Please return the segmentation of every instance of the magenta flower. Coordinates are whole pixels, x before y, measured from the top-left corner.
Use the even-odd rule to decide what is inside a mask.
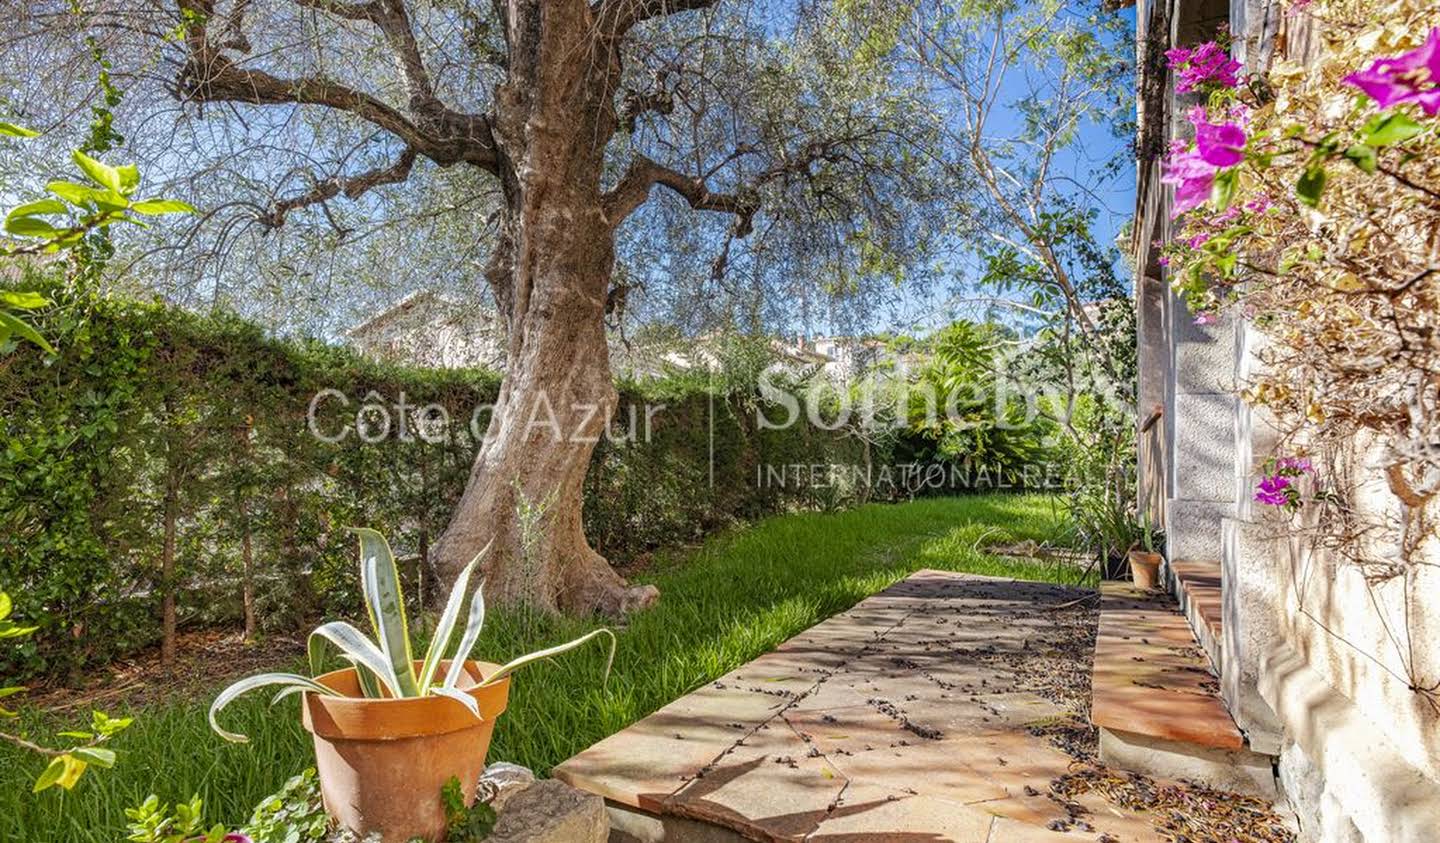
[[[1192,249],[1198,249],[1211,239],[1211,235],[1207,233],[1202,232],[1190,238],[1187,242],[1188,247]]]
[[[1157,260],[1158,264],[1163,267],[1169,267],[1171,261],[1169,255],[1161,255]]]
[[[1198,326],[1207,326],[1217,324],[1219,320],[1217,315],[1213,313],[1201,312],[1194,317],[1193,323]]]
[[[1221,124],[1212,124],[1203,121],[1195,123],[1196,133],[1196,146],[1201,159],[1217,167],[1229,167],[1240,163],[1244,158],[1244,147],[1246,143],[1246,136],[1244,131],[1239,125],[1231,123]]]
[[[1176,93],[1186,93],[1206,85],[1216,85],[1228,88],[1234,88],[1239,82],[1238,73],[1241,68],[1240,63],[1231,59],[1225,50],[1215,41],[1208,41],[1192,49],[1176,48],[1167,51],[1166,56],[1171,67],[1176,70],[1177,78],[1175,87]]]
[[[1290,497],[1287,491],[1290,485],[1289,478],[1279,475],[1264,477],[1260,482],[1253,499],[1260,503],[1273,506],[1286,506],[1290,501]]]
[[[1302,473],[1313,473],[1314,470],[1309,459],[1302,457],[1282,457],[1276,463],[1278,468],[1284,471],[1293,472],[1296,477]]]
[[[1175,187],[1175,199],[1171,214],[1172,218],[1202,205],[1209,200],[1212,192],[1216,168],[1201,157],[1196,151],[1189,150],[1169,157],[1161,181]]]
[[[1245,203],[1245,209],[1250,212],[1256,214],[1264,214],[1271,206],[1271,201],[1268,195],[1263,194],[1252,201]]]
[[[1343,81],[1360,89],[1382,109],[1410,102],[1418,103],[1428,116],[1440,115],[1440,26],[1431,30],[1423,45],[1403,55],[1375,60],[1368,69],[1346,76]]]

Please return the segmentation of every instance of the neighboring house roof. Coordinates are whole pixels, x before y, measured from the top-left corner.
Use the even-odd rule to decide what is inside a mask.
[[[462,304],[433,290],[425,289],[411,292],[389,306],[344,331],[345,336],[353,338],[361,337],[392,321],[397,317],[427,303],[442,303],[447,306],[458,307]]]

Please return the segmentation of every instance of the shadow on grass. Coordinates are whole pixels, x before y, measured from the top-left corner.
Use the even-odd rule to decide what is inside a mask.
[[[603,684],[604,652],[600,646],[528,668],[514,680],[508,712],[498,723],[489,758],[523,764],[541,772],[695,688],[774,648],[785,640],[923,567],[1065,583],[1074,580],[1073,570],[985,554],[979,548],[995,543],[1055,541],[1063,531],[1053,499],[1041,496],[993,495],[928,499],[897,505],[870,505],[841,513],[803,513],[777,517],[715,536],[693,551],[660,556],[642,580],[659,586],[661,602],[619,629],[619,649],[612,675]],[[136,725],[114,744],[122,757],[116,769],[86,778],[74,793],[29,794],[29,784],[42,762],[0,747],[0,817],[0,841],[115,841],[125,821],[122,810],[154,792],[168,802],[201,794],[209,821],[242,822],[256,803],[312,762],[309,741],[298,722],[298,702],[293,698],[272,708],[259,696],[228,707],[226,725],[251,735],[250,745],[228,745],[212,734],[205,722],[207,698],[150,706],[139,712]],[[600,622],[550,618],[532,613],[495,611],[488,622],[476,653],[487,660],[500,661],[579,634]]]

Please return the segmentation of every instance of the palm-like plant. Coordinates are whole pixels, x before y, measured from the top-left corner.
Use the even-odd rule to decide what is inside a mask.
[[[462,636],[450,654],[448,669],[441,675],[440,668],[459,621],[471,577],[488,548],[482,550],[461,573],[454,585],[417,673],[397,567],[387,540],[374,529],[350,528],[359,538],[362,588],[375,638],[371,639],[347,621],[328,622],[313,630],[308,641],[307,652],[311,674],[320,675],[328,646],[336,647],[355,667],[362,694],[368,698],[410,698],[441,695],[458,701],[478,718],[482,716],[475,698],[458,687],[465,663],[480,634],[485,614],[482,582],[471,599]],[[340,696],[339,692],[309,677],[291,673],[265,673],[243,679],[229,686],[216,697],[209,710],[209,724],[220,736],[235,742],[247,742],[246,736],[224,730],[216,717],[225,706],[247,692],[266,686],[282,686],[272,703],[295,693],[310,692],[327,696]],[[596,637],[609,636],[611,645],[606,667],[607,676],[615,654],[616,638],[610,630],[601,628],[563,644],[518,657],[483,678],[478,687],[492,685],[527,664],[578,648]]]

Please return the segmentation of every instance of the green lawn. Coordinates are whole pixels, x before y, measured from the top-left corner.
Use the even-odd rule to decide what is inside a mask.
[[[661,588],[661,602],[619,631],[619,650],[609,684],[602,688],[603,647],[528,668],[513,683],[509,709],[498,725],[489,759],[514,761],[543,772],[578,751],[914,571],[925,567],[1048,580],[1072,580],[1075,572],[985,555],[976,547],[1026,539],[1055,540],[1062,529],[1053,499],[1037,496],[977,496],[869,506],[841,513],[785,515],[709,539],[698,551],[661,555],[643,579]],[[42,764],[39,760],[0,746],[0,818],[0,840],[114,842],[122,836],[123,810],[153,792],[170,801],[200,793],[209,819],[239,824],[253,805],[311,762],[309,742],[300,725],[295,697],[271,709],[261,693],[227,708],[225,722],[252,737],[249,745],[229,745],[212,734],[204,721],[208,697],[152,706],[136,712],[137,723],[113,743],[122,758],[116,769],[87,775],[75,792],[32,795],[29,786]],[[495,662],[578,634],[588,625],[495,611],[490,617],[477,654]]]

